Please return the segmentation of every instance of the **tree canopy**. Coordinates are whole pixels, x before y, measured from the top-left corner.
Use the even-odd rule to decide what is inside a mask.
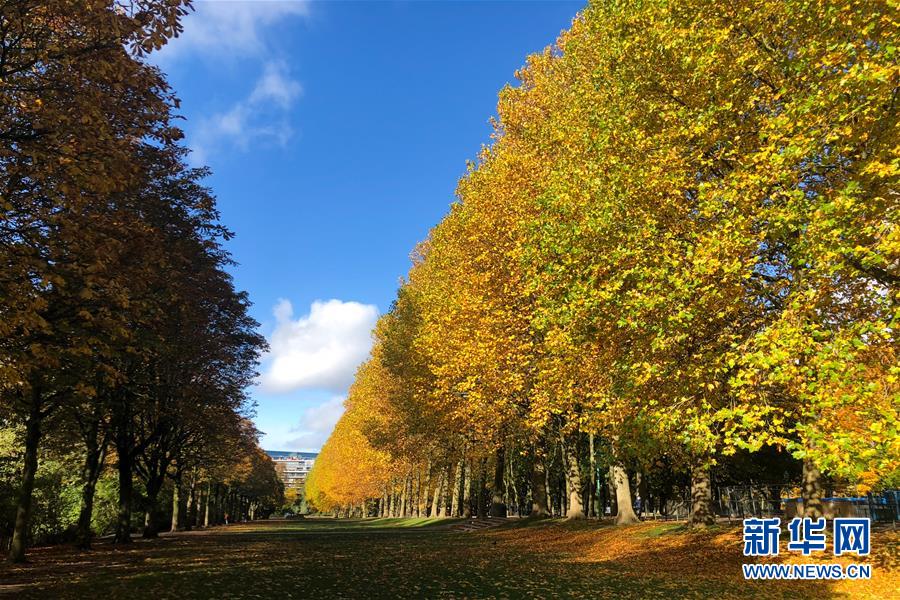
[[[516,85],[501,90],[492,139],[459,182],[456,202],[415,253],[414,263],[393,307],[376,328],[373,356],[359,372],[344,415],[310,477],[324,483],[315,502],[323,509],[379,497],[370,479],[352,495],[328,491],[350,489],[360,471],[347,467],[340,455],[377,457],[382,489],[407,495],[411,480],[439,487],[460,460],[484,478],[486,460],[496,465],[490,488],[510,500],[508,468],[529,463],[535,474],[527,485],[537,513],[545,512],[546,462],[564,475],[569,516],[581,516],[587,480],[595,478],[595,442],[613,469],[648,472],[661,461],[691,475],[695,524],[710,522],[709,471],[738,454],[782,450],[803,463],[806,509],[814,515],[822,477],[870,490],[900,483],[898,320],[900,252],[897,217],[898,120],[897,10],[892,2],[742,2],[725,7],[712,1],[591,2],[553,46],[528,58]]]

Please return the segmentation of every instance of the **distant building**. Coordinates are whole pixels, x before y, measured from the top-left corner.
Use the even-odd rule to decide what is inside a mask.
[[[275,451],[265,450],[266,454],[274,461],[276,469],[286,489],[302,489],[304,485],[309,472],[313,465],[318,453],[281,451]]]

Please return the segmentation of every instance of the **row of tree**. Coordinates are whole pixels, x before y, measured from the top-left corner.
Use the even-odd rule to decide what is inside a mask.
[[[591,3],[551,48],[529,57],[516,86],[501,91],[493,139],[458,184],[458,201],[413,256],[413,265],[393,307],[377,325],[371,358],[361,367],[346,402],[346,411],[315,463],[306,492],[319,510],[389,514],[505,513],[507,503],[544,516],[552,509],[576,518],[592,511],[606,487],[619,522],[633,522],[634,488],[656,483],[641,496],[663,500],[674,479],[689,480],[692,524],[713,520],[711,473],[734,476],[740,465],[760,467],[762,481],[793,479],[802,489],[805,513],[820,514],[823,480],[875,488],[900,484],[900,365],[896,333],[900,318],[900,229],[898,225],[900,157],[898,34],[900,16],[891,2],[762,1],[733,3],[652,1]]]
[[[30,517],[39,457],[80,455],[81,510],[76,525],[79,546],[90,546],[95,489],[107,463],[114,464],[118,500],[115,539],[127,543],[136,520],[145,522],[144,536],[153,536],[165,522],[161,491],[172,495],[173,525],[221,520],[259,513],[262,504],[280,504],[280,487],[271,462],[258,448],[245,389],[254,380],[258,356],[265,344],[249,314],[247,294],[236,290],[227,269],[233,262],[221,243],[232,234],[220,224],[214,197],[202,182],[208,171],[188,167],[175,120],[178,102],[160,70],[144,58],[178,33],[189,2],[165,0],[74,0],[0,1],[0,306],[0,426],[14,434],[15,464],[20,466],[9,557],[20,562],[35,525]]]

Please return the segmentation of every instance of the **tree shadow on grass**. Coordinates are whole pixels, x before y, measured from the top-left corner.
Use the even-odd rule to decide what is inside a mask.
[[[317,526],[286,535],[284,526],[237,527],[191,535],[183,534],[121,548],[102,543],[95,552],[81,554],[67,549],[37,550],[31,566],[0,570],[0,580],[17,586],[6,590],[20,598],[201,598],[220,597],[243,598],[529,598],[663,598],[700,597],[735,598],[825,598],[837,593],[828,582],[747,582],[742,579],[740,549],[730,549],[735,531],[690,532],[673,528],[655,532],[653,524],[620,529],[588,523],[554,522],[472,533],[456,533],[439,530],[371,530],[349,526],[342,531]]]
[[[813,557],[785,553],[770,562],[818,563],[863,562],[874,566],[873,579],[869,581],[746,581],[743,576],[742,564],[757,561],[742,555],[742,531],[739,526],[720,525],[694,531],[679,523],[646,523],[618,528],[607,526],[595,527],[590,524],[557,522],[547,526],[545,531],[535,530],[533,538],[521,535],[511,536],[504,532],[490,532],[495,536],[505,536],[501,543],[523,551],[530,547],[542,547],[547,555],[574,562],[594,564],[604,571],[624,575],[634,584],[646,584],[651,588],[671,589],[674,597],[694,596],[699,597],[819,598],[842,597],[895,598],[900,579],[896,557],[898,536],[886,534],[872,542],[879,546],[872,556],[857,560],[836,559],[830,554]]]

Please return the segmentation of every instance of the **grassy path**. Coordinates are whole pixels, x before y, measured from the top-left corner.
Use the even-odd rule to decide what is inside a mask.
[[[120,548],[102,542],[90,554],[59,547],[34,550],[31,564],[21,567],[0,566],[0,597],[133,599],[194,598],[653,598],[806,598],[845,597],[895,598],[900,580],[897,569],[898,534],[887,531],[874,539],[875,578],[870,582],[749,584],[741,577],[740,531],[734,527],[693,534],[674,524],[644,524],[622,530],[597,524],[548,522],[516,525],[475,533],[449,531],[446,521],[408,520],[342,521],[311,519],[303,521],[259,522],[169,536]]]

